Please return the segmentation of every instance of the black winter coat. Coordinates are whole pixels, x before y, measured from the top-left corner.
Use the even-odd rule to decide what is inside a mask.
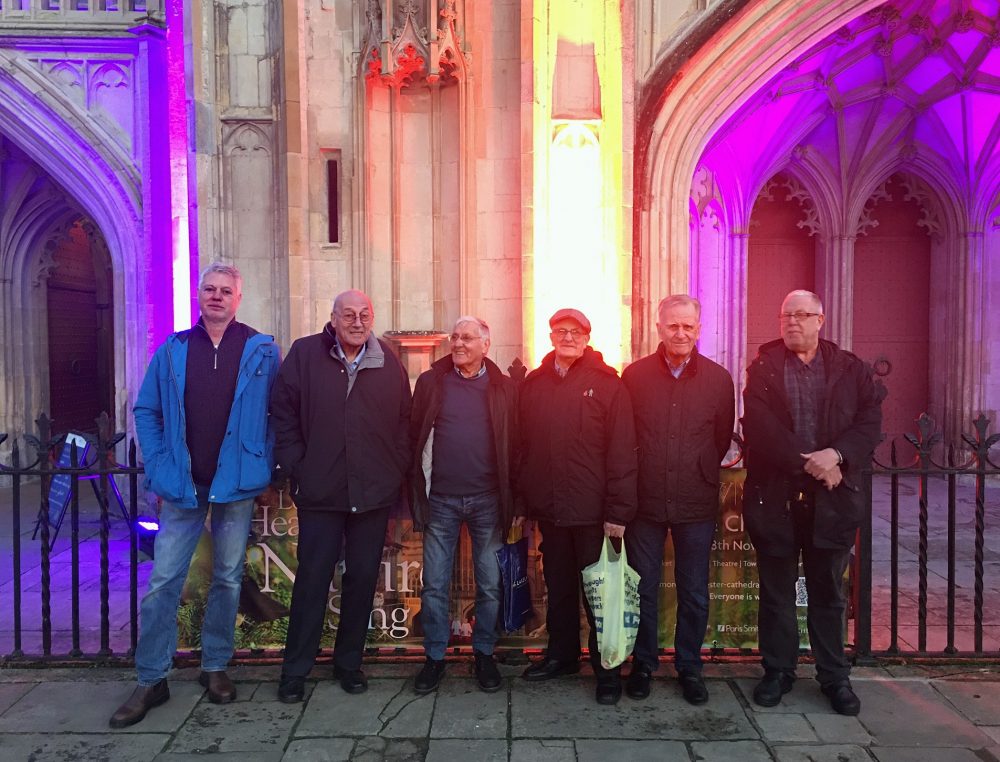
[[[635,516],[637,471],[634,422],[629,397],[614,368],[605,364],[600,354],[588,346],[583,356],[571,366],[565,378],[560,378],[554,367],[554,353],[547,354],[539,367],[527,376],[520,391],[518,510],[533,519],[547,521],[560,525],[626,524]]]
[[[415,386],[410,427],[410,438],[413,455],[411,471],[411,510],[415,529],[420,532],[429,519],[428,485],[424,454],[434,423],[441,409],[443,382],[446,375],[455,372],[451,354],[433,363],[429,370],[420,375]],[[484,358],[489,383],[487,393],[487,398],[495,452],[502,531],[505,538],[512,523],[514,512],[514,501],[512,483],[517,427],[517,385],[488,358]],[[432,461],[428,458],[426,466],[429,471]]]
[[[354,382],[348,395],[348,370],[336,354],[332,327],[328,323],[323,332],[296,340],[280,368],[271,396],[271,419],[275,434],[275,459],[289,477],[296,506],[303,508],[359,512],[396,505],[410,461],[408,429],[411,400],[408,378],[398,359],[384,343],[370,335]]]
[[[744,519],[757,551],[766,555],[785,556],[796,552],[791,515],[787,502],[794,485],[803,472],[801,453],[806,450],[796,435],[784,384],[784,364],[787,351],[781,339],[764,345],[748,369],[744,400],[743,430],[747,469],[743,505]],[[860,359],[829,341],[819,340],[826,375],[825,407],[818,421],[818,449],[833,447],[842,453],[842,483],[830,492],[817,481],[815,491],[814,544],[819,548],[846,549],[852,545],[866,508],[863,491],[862,476],[881,437],[881,403],[870,374]]]
[[[625,369],[622,379],[630,395],[634,413],[638,447],[638,515],[655,522],[688,523],[714,520],[719,512],[719,466],[730,446],[735,417],[735,391],[732,378],[727,370],[695,351],[680,377],[675,379],[668,368],[665,349],[662,342],[655,353],[640,359]]]

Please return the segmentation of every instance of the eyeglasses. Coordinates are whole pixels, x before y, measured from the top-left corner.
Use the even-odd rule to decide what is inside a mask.
[[[551,336],[560,340],[564,339],[568,337],[575,341],[587,333],[579,329],[568,329],[562,328],[560,329],[555,329],[551,332]]]
[[[482,336],[476,336],[468,334],[458,334],[456,333],[449,336],[451,343],[455,343],[460,342],[466,344],[482,339]]]
[[[821,313],[798,311],[793,313],[787,312],[783,312],[779,314],[780,319],[786,322],[790,322],[793,318],[796,322],[803,322],[808,319],[821,315]]]
[[[338,313],[338,317],[341,323],[345,325],[352,325],[359,320],[365,327],[373,322],[373,314],[366,311],[361,313],[349,312]]]

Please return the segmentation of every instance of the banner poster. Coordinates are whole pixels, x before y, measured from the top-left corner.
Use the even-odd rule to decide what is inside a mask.
[[[236,630],[236,648],[276,650],[284,646],[296,564],[298,525],[296,509],[286,496],[269,489],[258,498],[249,541]],[[753,547],[743,527],[741,514],[744,470],[722,469],[719,521],[710,559],[710,620],[705,648],[755,648],[757,641],[757,606],[759,589]],[[377,589],[372,607],[368,637],[368,647],[421,648],[423,633],[420,614],[422,559],[421,534],[413,531],[407,510],[399,508],[388,522]],[[184,587],[178,616],[180,649],[199,649],[200,629],[211,576],[211,544],[207,529],[200,541]],[[461,534],[451,586],[452,647],[471,647],[475,594],[471,546],[467,532]],[[533,606],[523,629],[500,638],[499,647],[543,648],[546,641],[545,612],[546,602],[539,532],[535,526],[529,534],[528,574]],[[661,647],[671,648],[675,624],[675,596],[673,547],[668,539],[660,587],[659,634]],[[331,585],[321,647],[332,648],[339,619],[341,563]],[[801,642],[806,643],[804,588],[799,613]],[[586,643],[586,618],[581,614],[582,643]]]

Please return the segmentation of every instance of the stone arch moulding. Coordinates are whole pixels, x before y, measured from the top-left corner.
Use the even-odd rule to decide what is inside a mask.
[[[99,227],[104,236],[113,267],[115,372],[115,417],[119,426],[125,426],[131,406],[130,390],[136,390],[143,375],[154,332],[148,301],[151,267],[146,257],[143,236],[142,188],[138,170],[133,163],[123,164],[119,152],[98,126],[42,78],[34,77],[0,49],[0,131],[49,174]],[[38,378],[38,367],[25,369],[29,379]],[[23,415],[30,421],[41,411],[26,411]]]
[[[881,4],[880,0],[848,0],[827,4],[803,3],[799,0],[778,0],[774,2],[753,1],[721,3],[708,35],[694,39],[694,47],[665,56],[646,80],[641,94],[636,133],[637,156],[635,178],[634,228],[638,231],[633,243],[633,353],[649,350],[657,296],[687,288],[689,237],[687,202],[692,176],[710,138],[769,79],[803,52],[853,19]]]

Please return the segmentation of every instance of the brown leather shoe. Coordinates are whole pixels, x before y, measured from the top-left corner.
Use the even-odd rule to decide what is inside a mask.
[[[142,720],[150,709],[165,703],[169,698],[169,690],[166,678],[149,687],[138,686],[131,695],[118,709],[109,720],[110,727],[117,729],[128,727]]]
[[[199,676],[199,683],[207,689],[208,697],[211,702],[217,704],[225,704],[233,701],[236,697],[236,688],[228,676],[225,671],[218,671],[208,672],[202,671]]]

